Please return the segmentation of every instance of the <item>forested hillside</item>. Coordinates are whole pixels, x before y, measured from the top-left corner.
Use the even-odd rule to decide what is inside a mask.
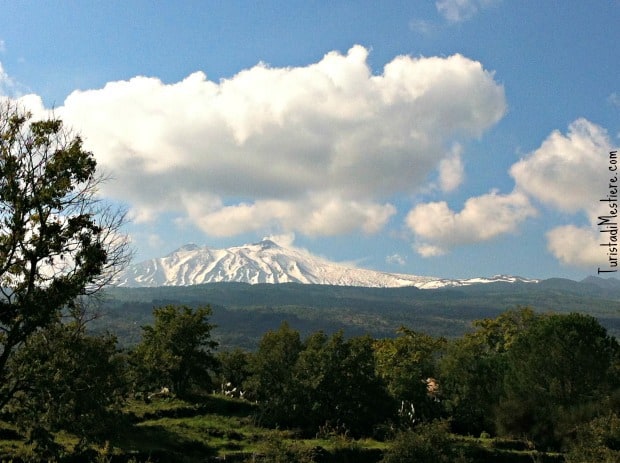
[[[593,279],[594,283],[557,279],[551,279],[538,284],[502,283],[474,285],[457,289],[420,290],[413,287],[387,289],[298,284],[254,285],[235,283],[221,283],[181,287],[139,288],[116,288],[108,290],[99,310],[101,317],[91,324],[94,330],[110,329],[119,336],[120,344],[131,345],[139,340],[141,325],[150,323],[152,308],[167,304],[184,304],[192,306],[210,304],[213,309],[214,337],[225,347],[239,347],[255,349],[262,334],[269,329],[275,329],[284,320],[304,335],[319,330],[331,333],[341,329],[349,336],[367,334],[377,337],[392,337],[401,325],[436,336],[457,337],[471,329],[471,322],[478,319],[494,317],[506,310],[521,306],[530,306],[541,312],[579,312],[593,315],[615,336],[620,335],[620,288],[608,280]]]

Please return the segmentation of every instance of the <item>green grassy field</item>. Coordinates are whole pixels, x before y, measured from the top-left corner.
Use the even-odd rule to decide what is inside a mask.
[[[327,431],[311,439],[304,438],[294,430],[269,429],[258,425],[254,415],[255,405],[248,402],[218,395],[201,398],[200,403],[191,403],[176,399],[156,399],[149,403],[139,400],[130,400],[119,423],[116,437],[77,456],[66,457],[58,462],[80,462],[111,463],[116,462],[149,463],[249,462],[312,463],[349,463],[379,462],[390,445],[389,441],[369,439],[356,440]],[[530,462],[561,462],[561,455],[540,454],[528,448],[527,442],[497,439],[454,436],[472,463],[493,462],[523,463]],[[31,460],[33,454],[23,438],[9,425],[3,423],[0,427],[0,461],[14,463]],[[61,432],[56,441],[71,454],[78,439]]]

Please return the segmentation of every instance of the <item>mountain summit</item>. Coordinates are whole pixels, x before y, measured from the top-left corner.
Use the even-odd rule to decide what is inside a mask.
[[[517,277],[501,276],[463,280],[452,280],[423,276],[388,273],[362,269],[331,262],[294,247],[285,247],[266,239],[257,243],[223,249],[216,249],[189,244],[182,247],[164,257],[144,261],[130,266],[117,277],[118,286],[135,287],[180,286],[219,282],[272,283],[294,283],[374,287],[394,287],[415,286],[419,288],[435,288],[447,286],[458,286],[497,281],[516,282],[536,282]]]

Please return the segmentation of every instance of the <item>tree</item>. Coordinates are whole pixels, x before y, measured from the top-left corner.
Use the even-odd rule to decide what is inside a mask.
[[[127,241],[118,231],[124,220],[123,214],[114,211],[96,198],[97,188],[101,180],[96,171],[96,162],[92,153],[84,150],[81,138],[65,128],[60,120],[53,117],[43,120],[34,120],[32,115],[10,101],[0,102],[0,410],[22,386],[8,375],[7,366],[17,349],[41,329],[56,323],[63,309],[78,309],[76,302],[80,296],[94,293],[111,279],[129,257]]]
[[[213,325],[208,322],[212,312],[209,306],[193,309],[186,306],[169,305],[154,310],[154,326],[144,326],[142,340],[135,348],[134,355],[139,385],[148,388],[170,386],[177,395],[184,396],[191,392],[192,388],[211,391],[213,386],[211,377],[217,363],[213,351],[218,344],[210,338]]]
[[[292,328],[284,321],[276,331],[271,330],[264,334],[259,344],[258,351],[251,357],[250,368],[251,375],[245,385],[249,398],[259,401],[260,411],[260,419],[264,424],[273,425],[288,426],[296,414],[295,404],[290,400],[293,392],[293,381],[292,371],[302,349],[302,345],[299,332]]]
[[[497,420],[500,428],[504,433],[526,436],[545,448],[558,448],[578,424],[594,417],[606,407],[606,400],[619,385],[616,367],[620,351],[617,341],[591,316],[575,313],[567,315],[554,315],[541,318],[516,340],[508,352],[506,372],[504,376],[502,397],[499,403]]]
[[[620,416],[616,413],[612,413],[599,417],[578,427],[576,438],[571,441],[568,451],[565,456],[566,463],[589,463],[593,462],[602,463],[617,463],[620,459]]]
[[[328,338],[323,332],[316,332],[301,343],[299,333],[283,323],[277,331],[271,331],[265,334],[251,364],[252,375],[246,384],[252,397],[259,401],[262,422],[267,425],[299,428],[313,435],[325,424],[330,431],[349,432],[355,435],[370,434],[374,425],[382,422],[396,410],[382,382],[376,373],[373,351],[373,340],[367,336],[346,340],[341,331]]]
[[[217,356],[217,360],[219,367],[219,377],[223,386],[226,386],[228,390],[236,389],[240,393],[243,389],[244,384],[250,375],[250,353],[238,348],[231,351],[226,351],[220,352]]]
[[[96,337],[87,335],[83,327],[75,323],[66,324],[56,323],[30,337],[12,358],[9,367],[11,379],[21,386],[7,406],[19,429],[35,444],[39,453],[53,455],[55,448],[53,437],[54,433],[65,430],[79,437],[83,443],[109,438],[118,427],[121,406],[124,401],[125,385],[125,364],[116,349],[116,339],[110,335]]]
[[[336,431],[345,430],[356,436],[371,434],[373,427],[392,417],[396,408],[388,393],[383,382],[376,372],[373,350],[373,340],[368,336],[345,339],[343,333],[339,332],[329,337],[320,332],[314,334],[307,339],[294,367],[294,389],[297,393],[292,397],[296,404],[299,418],[296,424],[314,432],[322,425],[331,425]]]
[[[415,411],[414,418],[418,420],[430,420],[438,414],[438,405],[435,398],[429,393],[427,379],[437,377],[437,361],[446,344],[446,340],[442,338],[437,338],[402,327],[399,331],[399,336],[394,339],[384,339],[376,341],[374,348],[378,374],[386,383],[390,393],[398,402],[413,405]]]
[[[450,343],[439,363],[441,385],[444,405],[453,419],[452,425],[455,430],[468,434],[479,435],[482,431],[495,433],[495,411],[503,390],[503,380],[506,369],[506,358],[510,349],[514,343],[540,316],[535,314],[532,309],[526,307],[504,312],[495,319],[485,319],[474,322],[476,330]]]

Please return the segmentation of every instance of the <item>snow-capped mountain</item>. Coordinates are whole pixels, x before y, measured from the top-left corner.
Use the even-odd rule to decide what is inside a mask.
[[[297,248],[281,246],[270,240],[266,239],[258,243],[224,249],[215,249],[191,244],[184,246],[164,257],[149,260],[129,266],[117,279],[118,286],[135,287],[180,286],[217,282],[274,283],[294,282],[298,283],[372,287],[395,287],[414,286],[424,289],[438,288],[448,286],[459,286],[500,281],[513,282],[538,282],[518,277],[504,276],[458,280],[454,280],[423,276],[388,273],[352,267],[328,261]]]

